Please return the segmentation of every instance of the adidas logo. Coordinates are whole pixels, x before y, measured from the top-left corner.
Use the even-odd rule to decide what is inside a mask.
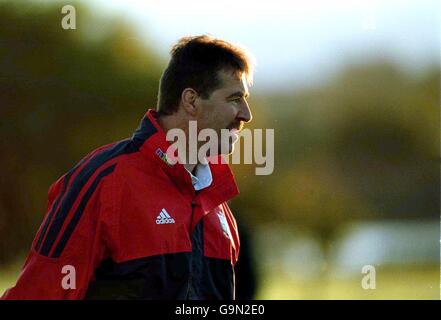
[[[156,224],[174,224],[175,222],[175,221],[168,213],[165,209],[162,209],[160,213],[156,219]]]

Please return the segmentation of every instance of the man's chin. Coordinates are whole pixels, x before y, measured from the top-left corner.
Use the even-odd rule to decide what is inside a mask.
[[[234,152],[234,148],[235,142],[228,142],[224,144],[226,145],[220,145],[219,147],[218,154],[220,155],[224,155],[226,156],[232,154]]]

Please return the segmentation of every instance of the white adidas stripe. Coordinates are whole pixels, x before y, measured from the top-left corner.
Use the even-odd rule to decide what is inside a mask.
[[[168,218],[165,214],[163,210],[160,212],[160,216],[165,219]]]
[[[165,209],[162,209],[162,211],[166,216],[167,218],[171,218],[171,217]]]

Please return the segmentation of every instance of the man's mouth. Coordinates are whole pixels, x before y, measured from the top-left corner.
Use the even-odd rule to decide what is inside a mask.
[[[235,122],[228,126],[227,129],[229,130],[230,134],[229,142],[232,144],[236,142],[239,138],[240,131],[243,129],[244,124],[241,120],[240,122]]]
[[[236,143],[234,142],[238,141],[240,132],[242,130],[243,126],[243,124],[241,123],[238,125],[234,126],[229,130],[230,132],[230,136],[231,138],[230,143]]]
[[[229,126],[228,129],[229,130],[233,133],[234,132],[236,134],[240,133],[240,131],[242,131],[244,125],[242,121],[238,123],[235,123]]]

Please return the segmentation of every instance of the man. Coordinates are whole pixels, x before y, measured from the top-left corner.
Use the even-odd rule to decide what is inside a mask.
[[[166,140],[166,133],[172,129],[182,129],[189,139],[189,121],[196,121],[198,130],[211,128],[219,133],[223,129],[228,129],[234,137],[244,124],[252,118],[247,102],[248,86],[252,76],[252,65],[244,51],[224,41],[207,36],[182,38],[171,50],[171,59],[160,81],[157,110],[148,110],[139,127],[131,138],[99,148],[88,155],[50,187],[46,215],[33,242],[32,247],[16,285],[4,294],[4,299],[234,299],[234,267],[239,255],[239,238],[235,220],[226,202],[238,193],[232,174],[227,164],[220,161],[170,164],[166,155],[170,142]],[[221,140],[217,149],[231,153],[236,139]],[[218,159],[223,156],[219,154],[207,154],[208,159]]]

